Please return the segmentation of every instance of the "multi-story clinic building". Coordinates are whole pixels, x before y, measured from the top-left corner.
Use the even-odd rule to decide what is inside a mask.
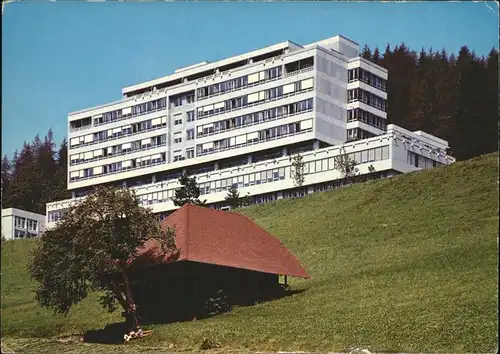
[[[448,142],[421,131],[411,132],[387,123],[386,104],[387,70],[359,56],[359,45],[341,35],[303,46],[288,41],[212,63],[204,62],[175,70],[174,74],[122,89],[123,98],[118,101],[69,114],[69,162],[68,189],[74,194],[72,199],[47,204],[47,225],[53,224],[68,205],[89,193],[94,185],[109,184],[133,188],[144,205],[149,206],[162,217],[176,208],[171,199],[179,186],[178,179],[183,172],[196,176],[204,199],[212,207],[223,208],[227,188],[235,184],[242,194],[251,194],[254,204],[287,197],[295,193],[291,172],[291,155],[301,150],[306,164],[304,186],[311,192],[327,189],[342,176],[334,167],[334,157],[344,151],[358,161],[360,173],[367,173],[370,165],[383,177],[451,163],[455,160],[447,154]]]

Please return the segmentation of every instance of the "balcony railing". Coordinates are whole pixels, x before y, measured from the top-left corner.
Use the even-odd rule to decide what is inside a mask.
[[[284,77],[288,77],[296,75],[313,70],[314,66],[302,69],[289,73],[285,74],[285,76],[281,75],[275,78],[269,79],[246,85],[241,87],[235,88],[221,92],[216,93],[203,97],[197,99],[197,101],[200,101],[219,96],[224,94],[241,90],[248,88],[254,87],[259,85],[271,82],[276,81]],[[70,128],[70,132],[72,133],[89,129],[93,127],[96,127],[137,117],[164,110],[168,110],[168,106],[164,107],[145,112],[142,112],[134,114],[128,114],[120,117],[116,119],[104,122],[99,123],[95,123],[87,126],[75,128]],[[223,76],[223,73],[219,73],[198,79],[197,82],[200,82],[219,77],[219,76]],[[265,63],[266,63],[281,59],[284,56],[282,55],[267,59],[266,59]],[[151,91],[151,93],[163,93],[168,90],[161,90]],[[186,82],[181,84],[187,84]]]
[[[284,134],[281,135],[255,141],[247,142],[246,143],[233,145],[226,147],[214,149],[204,152],[197,153],[197,157],[200,156],[204,156],[216,153],[239,148],[258,144],[279,139],[297,135],[312,132],[312,127],[307,129],[301,130],[297,132]]]
[[[384,112],[386,111],[386,105],[384,106],[371,102],[367,99],[357,97],[359,98],[352,98],[348,100],[348,104],[349,103],[361,102],[370,106],[378,109]]]
[[[90,179],[102,177],[112,175],[119,173],[131,171],[143,168],[146,168],[163,164],[164,164],[168,161],[164,160],[166,161],[152,162],[149,164],[142,166],[141,166],[122,168],[119,170],[114,171],[90,176],[71,179],[69,180],[73,183],[75,183]]]
[[[232,70],[229,70],[221,72],[215,73],[211,75],[197,79],[197,83],[203,82],[211,79],[223,76],[225,74],[229,73],[233,73],[237,71],[242,69],[244,67],[239,67]],[[283,56],[284,55],[279,55],[265,60],[265,63],[273,62],[282,58]],[[257,64],[261,62],[256,62],[254,63],[250,63],[253,64]]]
[[[129,114],[122,116],[121,117],[117,119],[99,123],[95,123],[93,127],[96,127],[116,122],[124,120],[141,116],[153,113],[164,110],[166,111],[169,109],[166,105],[165,107],[159,108],[145,112],[142,112],[133,114]]]
[[[304,90],[296,91],[279,96],[252,103],[237,107],[227,110],[222,110],[220,109],[214,110],[214,112],[208,115],[200,117],[198,115],[197,119],[199,120],[209,118],[217,115],[229,113],[247,108],[249,108],[270,102],[276,101],[282,99],[296,95],[305,93],[309,92],[313,90],[313,88],[309,88]]]
[[[165,191],[170,194],[177,189],[179,185],[175,182],[176,178],[172,178],[170,182],[166,181],[161,181],[145,184],[138,187],[131,187],[131,189],[142,188],[144,192],[138,195],[149,204],[156,204],[154,201],[158,201],[157,203],[169,201],[171,197],[165,198]],[[61,206],[58,210],[50,210],[47,214],[49,223],[57,221],[60,211],[65,209],[73,203],[84,199],[86,197],[76,197],[78,198],[61,201],[48,203],[48,208],[53,208]],[[385,135],[372,138],[366,139],[367,145],[370,143],[375,143],[374,148],[381,148],[380,143],[381,139],[386,140],[386,144],[390,144],[391,140],[406,141],[410,142],[411,138],[405,137],[400,131],[393,131]],[[413,138],[416,144],[429,150],[434,150],[435,156],[448,161],[445,164],[453,163],[455,160],[440,149],[433,149],[417,138]],[[331,153],[339,148],[329,147],[313,151],[315,159],[307,162],[310,163],[318,159],[331,158],[336,155]],[[213,171],[209,178],[209,173],[201,172],[195,176],[200,177],[205,177],[209,180],[200,183],[201,186],[208,182],[214,182],[220,174],[220,171]],[[232,173],[232,167],[222,172],[226,177],[221,178],[235,177]],[[158,198],[147,199],[143,197],[152,193],[158,193]],[[280,168],[290,166],[288,165],[284,166],[280,161],[274,161],[274,164],[278,163]],[[350,146],[354,147],[355,143],[346,143],[346,147]],[[266,163],[261,162],[259,166],[265,166]],[[306,168],[305,174],[310,174]],[[362,146],[357,143],[356,146]],[[441,160],[437,162],[443,163]],[[149,191],[152,187],[153,191]],[[161,190],[156,190],[157,187]],[[149,200],[154,200],[150,203]]]
[[[202,138],[215,135],[224,133],[251,126],[262,124],[268,122],[279,120],[298,115],[308,113],[313,111],[314,110],[312,108],[298,112],[284,114],[271,118],[266,119],[261,121],[253,122],[255,121],[238,126],[237,126],[227,129],[215,131],[205,134],[199,134],[198,133],[197,138]]]
[[[358,121],[366,124],[381,130],[386,131],[386,126],[384,125],[379,125],[368,121],[368,119],[362,118],[350,118],[349,120],[348,118],[348,123],[354,122]]]
[[[214,97],[215,97],[229,93],[234,92],[253,87],[257,86],[271,82],[276,81],[282,78],[281,74],[280,76],[276,77],[277,78],[268,79],[263,81],[259,81],[254,83],[248,84],[244,86],[232,88],[233,89],[222,91],[224,92],[219,92],[206,96],[202,97],[198,97],[198,102],[201,101]]]
[[[283,58],[283,55],[277,55],[279,56],[272,57],[265,60],[265,63],[273,62],[277,60],[281,60],[279,59]]]
[[[312,66],[305,68],[301,69],[288,73],[285,74],[285,78],[288,77],[298,75],[306,72],[311,71],[314,69],[314,66]]]
[[[153,113],[164,110],[166,111],[169,107],[165,107],[161,108],[145,112],[142,112],[134,114],[128,114],[124,116],[122,116],[116,119],[104,122],[99,123],[95,123],[84,127],[74,128],[70,128],[71,133],[80,131],[88,129],[95,127],[101,126],[112,123],[122,121],[128,119],[137,117]]]
[[[143,130],[126,134],[115,137],[111,137],[101,140],[94,141],[82,144],[71,146],[70,145],[70,149],[75,149],[87,146],[96,145],[96,144],[105,143],[110,141],[132,136],[142,134],[153,131],[168,128],[165,126],[157,126],[144,130]]]
[[[369,81],[371,80],[360,78],[356,78],[354,79],[350,79],[348,82],[348,83],[359,82],[357,81],[362,82],[370,86],[378,89],[384,92],[387,92],[387,85],[375,84],[371,82]]]
[[[138,152],[145,151],[157,148],[166,146],[167,144],[166,142],[158,145],[141,147],[141,148],[128,151],[122,151],[118,153],[114,153],[111,155],[95,157],[90,159],[76,162],[70,161],[70,166],[75,166],[83,164],[112,158],[120,156],[124,156],[130,154]]]
[[[70,132],[75,132],[82,131],[92,128],[92,124],[80,127],[75,127],[77,128],[70,127]]]

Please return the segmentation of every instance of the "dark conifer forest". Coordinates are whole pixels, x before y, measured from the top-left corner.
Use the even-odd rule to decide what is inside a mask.
[[[465,45],[456,54],[449,54],[444,50],[439,51],[427,50],[413,51],[403,44],[392,47],[388,45],[383,51],[376,48],[372,50],[366,45],[362,51],[362,56],[389,70],[387,112],[389,124],[395,124],[412,131],[422,130],[449,141],[450,147],[450,154],[459,160],[463,160],[498,150],[498,52],[493,48],[487,57],[479,57]],[[31,142],[25,142],[11,157],[3,155],[1,172],[2,208],[14,207],[38,213],[45,214],[45,203],[68,198],[72,195],[66,191],[68,152],[66,138],[59,144],[54,141],[51,129],[42,140],[37,134]]]

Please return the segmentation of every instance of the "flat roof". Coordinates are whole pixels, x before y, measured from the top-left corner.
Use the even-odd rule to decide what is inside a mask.
[[[122,89],[122,93],[124,94],[154,86],[170,81],[176,80],[205,71],[214,69],[218,67],[230,64],[253,57],[277,50],[288,48],[290,45],[290,41],[285,41],[238,55],[212,62],[197,66],[192,66],[184,67],[184,70],[178,71],[177,70],[172,74],[159,78],[126,87]]]
[[[223,66],[233,64],[243,60],[247,60],[253,57],[269,53],[275,51],[288,48],[293,52],[303,49],[310,49],[318,46],[322,42],[335,39],[340,39],[344,40],[350,44],[357,46],[357,43],[342,35],[337,35],[306,45],[301,45],[289,40],[244,53],[219,60],[214,62],[204,61],[175,69],[172,74],[140,83],[128,86],[122,89],[122,95],[160,85],[170,81],[182,79],[189,76],[194,75]],[[119,99],[99,105],[73,111],[68,114],[68,118],[75,115],[118,104],[130,100],[134,100],[133,96],[128,97],[123,97]],[[380,67],[381,70],[387,70]]]
[[[5,216],[18,215],[22,214],[27,215],[41,217],[45,218],[45,215],[32,212],[16,208],[3,208],[1,214],[3,218]]]
[[[337,38],[342,39],[357,47],[358,43],[342,35],[338,35],[305,45],[300,45],[290,40],[285,41],[238,55],[233,56],[213,62],[204,61],[200,63],[186,66],[174,70],[174,73],[166,76],[126,87],[122,89],[122,94],[126,94],[135,91],[158,85],[170,81],[176,80],[208,70],[214,69],[218,67],[234,63],[277,50],[292,47],[305,48],[308,46],[313,46],[316,44]]]

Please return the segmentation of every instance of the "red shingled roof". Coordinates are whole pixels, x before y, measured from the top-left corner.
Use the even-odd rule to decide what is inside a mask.
[[[185,260],[245,269],[273,274],[286,275],[303,278],[309,278],[309,275],[297,260],[278,239],[267,232],[250,219],[242,215],[230,212],[226,212],[192,205],[185,205],[163,220],[162,227],[173,226],[176,230],[176,245],[180,252],[177,261]],[[138,258],[156,256],[160,255],[157,242],[149,239],[138,252]],[[163,257],[160,261],[171,261],[171,255]]]

